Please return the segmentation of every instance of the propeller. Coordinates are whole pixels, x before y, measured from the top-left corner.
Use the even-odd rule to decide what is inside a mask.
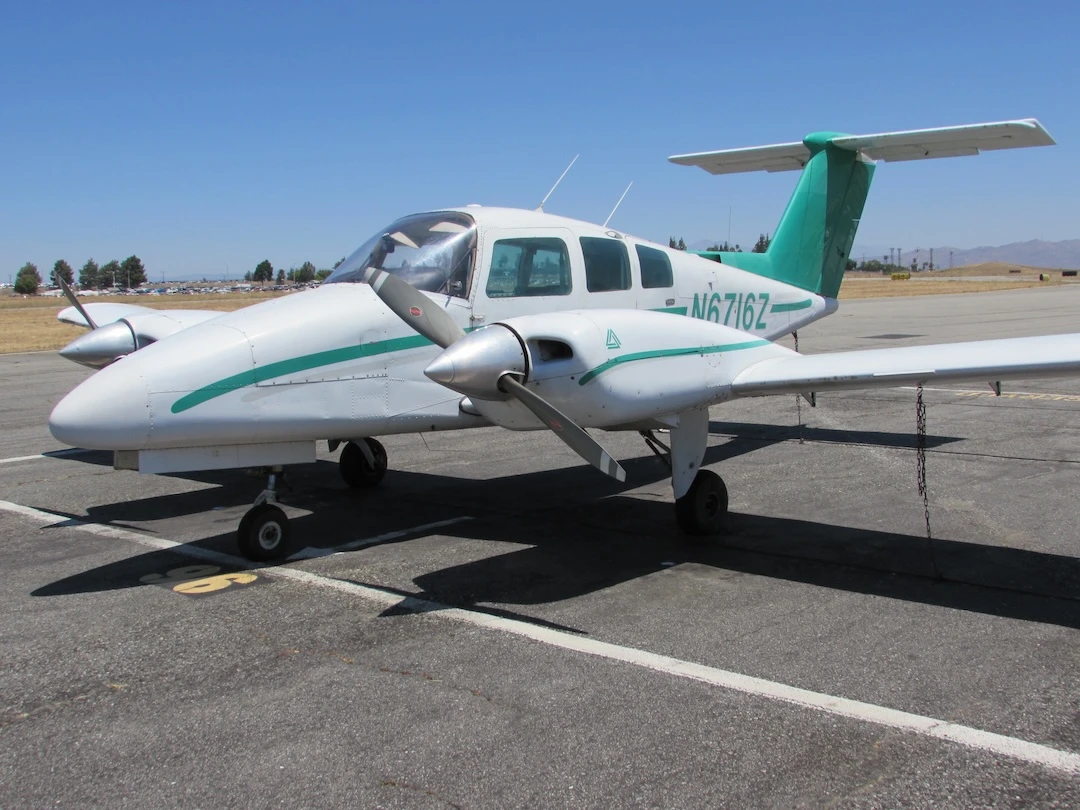
[[[507,327],[493,331],[494,327],[467,335],[446,311],[403,280],[381,269],[370,268],[365,277],[378,297],[401,319],[422,335],[446,350],[425,369],[425,374],[433,380],[462,393],[488,399],[508,395],[526,407],[578,455],[602,472],[622,482],[626,476],[624,468],[582,428],[557,408],[523,384],[527,365],[523,344],[514,331]]]
[[[62,290],[64,295],[71,304],[79,313],[84,318],[91,330],[96,330],[98,327],[63,278],[58,271],[56,277]]]
[[[445,349],[465,336],[464,330],[440,307],[407,283],[392,274],[377,268],[370,268],[365,278],[380,299],[400,318],[416,331],[440,347]]]
[[[499,380],[499,385],[524,405],[576,453],[599,470],[621,482],[625,481],[626,475],[624,468],[597,442],[582,428],[555,407],[518,381],[512,374],[505,374]]]

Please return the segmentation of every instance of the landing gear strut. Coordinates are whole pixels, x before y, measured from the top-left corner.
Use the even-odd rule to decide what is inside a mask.
[[[365,488],[374,486],[381,482],[387,470],[387,453],[382,444],[373,438],[365,438],[358,441],[350,441],[345,444],[339,458],[339,471],[344,481],[352,488]]]
[[[683,412],[678,415],[678,425],[670,430],[671,445],[666,457],[659,451],[668,449],[650,432],[643,432],[643,436],[653,452],[667,462],[672,474],[672,484],[675,497],[676,518],[680,529],[687,535],[698,537],[720,534],[726,527],[728,508],[728,491],[721,477],[712,472],[701,468],[708,440],[709,420],[707,408]]]
[[[289,533],[288,518],[284,511],[276,505],[278,487],[283,483],[284,475],[280,467],[274,467],[269,474],[267,486],[256,500],[254,505],[242,518],[237,533],[237,539],[240,552],[249,560],[262,562],[285,556],[288,549]]]

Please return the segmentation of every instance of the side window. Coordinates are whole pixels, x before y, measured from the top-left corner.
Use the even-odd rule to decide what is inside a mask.
[[[562,239],[550,237],[532,237],[498,240],[494,244],[486,291],[489,298],[536,296],[569,295],[572,288],[570,262],[567,246]]]
[[[580,241],[585,261],[587,288],[590,292],[599,292],[629,289],[631,285],[629,261],[625,243],[615,239],[596,237],[581,237]]]
[[[663,251],[637,244],[635,247],[640,266],[642,288],[668,288],[673,286],[673,277],[670,259]]]

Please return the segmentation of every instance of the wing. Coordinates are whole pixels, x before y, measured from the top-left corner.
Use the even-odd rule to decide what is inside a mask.
[[[119,303],[87,303],[83,305],[94,322],[99,326],[114,322],[134,314],[153,312],[154,310],[142,306]],[[87,328],[90,326],[74,306],[69,306],[60,311],[57,316],[59,321]]]
[[[794,354],[765,359],[748,366],[734,377],[731,388],[731,396],[744,397],[816,391],[845,390],[947,381],[975,380],[982,381],[1080,374],[1080,334],[1058,335],[806,355]]]
[[[144,320],[143,316],[156,316],[152,318],[144,318],[149,324],[158,321],[167,321],[173,325],[169,334],[221,315],[222,311],[206,310],[172,309],[158,309],[118,303],[88,303],[83,305],[98,327],[122,320],[133,321]],[[74,307],[66,307],[56,317],[62,322],[84,327],[90,326]],[[152,339],[161,339],[164,335],[159,336],[155,334]]]

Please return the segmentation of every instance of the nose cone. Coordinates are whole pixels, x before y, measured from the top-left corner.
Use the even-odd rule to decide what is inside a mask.
[[[117,450],[138,449],[145,446],[149,436],[151,422],[148,389],[140,374],[124,369],[122,362],[94,375],[70,392],[52,411],[49,421],[50,431],[57,440],[69,445],[90,449]]]
[[[454,381],[454,366],[452,358],[447,356],[445,352],[434,359],[424,370],[424,374],[432,380],[441,384],[449,386]]]
[[[498,387],[498,381],[506,373],[524,374],[527,365],[522,343],[511,329],[501,324],[494,324],[467,335],[447,348],[424,369],[425,376],[467,396],[483,399],[501,399],[505,396]]]
[[[117,321],[81,335],[58,352],[62,357],[92,368],[101,368],[134,351],[136,347],[134,335],[129,325],[123,321]]]

